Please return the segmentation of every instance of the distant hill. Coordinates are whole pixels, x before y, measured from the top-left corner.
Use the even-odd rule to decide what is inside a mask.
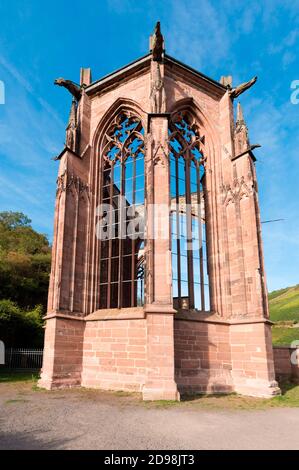
[[[268,296],[269,301],[270,315],[270,319],[275,322],[280,321],[290,321],[299,322],[299,284],[293,287],[289,287],[271,292]]]

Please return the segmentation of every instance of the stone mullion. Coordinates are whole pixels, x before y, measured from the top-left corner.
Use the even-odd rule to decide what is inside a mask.
[[[73,232],[73,252],[72,259],[71,276],[70,299],[70,306],[69,308],[70,312],[74,312],[74,300],[75,288],[76,266],[77,249],[77,245],[78,217],[79,208],[80,188],[80,183],[77,181],[75,184],[75,214]]]
[[[91,242],[90,247],[91,253],[90,260],[91,258],[90,279],[90,312],[94,311],[96,306],[96,273],[98,268],[97,263],[97,259],[96,255],[98,242],[97,238],[96,227],[95,220],[96,222],[97,207],[99,200],[99,196],[101,193],[101,187],[99,187],[99,181],[101,181],[101,175],[103,163],[101,152],[99,157],[95,151],[94,159],[96,159],[95,170],[94,193],[93,201],[90,220]]]
[[[119,309],[122,308],[123,298],[123,239],[124,235],[123,232],[123,228],[127,226],[125,221],[126,217],[125,210],[126,212],[126,207],[123,207],[125,195],[126,177],[126,162],[122,154],[121,165],[121,189],[120,196],[121,196],[119,208],[119,221],[118,240],[119,238],[118,245],[118,299],[117,303]]]
[[[188,281],[188,298],[189,309],[194,309],[194,283],[193,260],[192,222],[191,194],[190,173],[191,162],[190,159],[190,154],[189,149],[185,157],[185,190],[186,212],[186,218],[187,252],[187,259]]]
[[[154,167],[152,158],[152,140],[150,135],[147,135],[145,149],[145,159],[144,163],[145,169],[145,212],[146,214],[145,227],[145,290],[146,294],[145,303],[148,304],[152,303],[154,298],[154,274],[153,251],[154,244],[153,235],[153,216],[154,194],[153,188],[154,184]]]
[[[61,292],[62,276],[64,257],[64,251],[63,249],[64,245],[65,233],[66,229],[65,224],[66,210],[67,198],[67,194],[66,189],[64,189],[61,196],[60,200],[59,211],[59,223],[57,241],[57,250],[58,262],[56,266],[55,280],[54,283],[55,287],[56,295],[54,303],[54,311],[59,312],[61,305]],[[67,174],[64,179],[67,181]]]
[[[202,216],[201,193],[201,181],[200,172],[201,164],[197,162],[196,167],[196,172],[197,194],[198,226],[199,260],[200,281],[201,299],[201,310],[205,311],[205,307],[204,276],[203,252],[202,226],[202,222],[201,218]],[[207,249],[206,251],[206,257],[207,255]]]
[[[136,251],[135,243],[136,245],[135,237],[132,229],[131,252],[131,306],[134,307],[135,303],[135,285],[138,289],[138,281],[135,281],[135,275],[137,279],[137,276],[136,264],[138,261],[135,251]],[[133,213],[135,216],[135,211],[136,189],[136,155],[133,155],[133,169],[132,192],[132,201]],[[136,294],[136,306],[137,304],[138,291]],[[127,221],[126,224],[127,226]]]
[[[58,189],[57,191],[55,209],[55,221],[53,242],[52,253],[52,260],[50,280],[49,286],[48,303],[48,312],[54,311],[56,304],[56,283],[57,261],[58,257],[57,253],[58,247],[59,227],[60,219],[60,201],[62,193],[62,189]]]
[[[109,193],[109,220],[108,218],[109,228],[108,254],[108,258],[107,262],[108,266],[107,279],[107,303],[106,307],[109,308],[111,307],[111,284],[112,262],[112,248],[113,238],[112,240],[113,230],[117,229],[113,223],[115,219],[112,214],[113,208],[113,196],[114,174],[114,163],[112,163],[111,166],[110,180]]]
[[[86,230],[85,245],[86,249],[84,267],[84,271],[83,294],[83,312],[85,315],[88,313],[89,303],[89,299],[88,292],[90,277],[89,265],[90,255],[90,237],[91,231],[90,222],[91,206],[91,202],[92,194],[90,193],[87,198],[87,215],[86,219],[87,225]]]
[[[176,197],[176,233],[177,241],[176,239],[177,249],[177,272],[178,300],[178,304],[179,308],[182,308],[181,287],[181,246],[180,223],[179,200],[180,199],[179,192],[179,157],[175,155],[175,175]]]
[[[170,190],[168,152],[168,120],[166,115],[150,116],[151,150],[151,156],[153,172],[152,187],[153,194],[152,198],[155,204],[155,220],[157,216],[157,205],[162,205],[169,208],[166,223],[168,224],[163,232],[158,235],[155,230],[153,261],[155,268],[153,275],[154,291],[154,301],[145,306],[147,326],[147,375],[146,382],[143,388],[143,399],[166,399],[177,400],[179,396],[174,376],[174,323],[173,316],[175,312],[172,305],[171,264],[170,237]],[[154,236],[150,222],[150,237]],[[166,240],[162,237],[166,234]]]
[[[220,316],[224,315],[224,311],[222,302],[223,300],[221,294],[223,290],[222,285],[224,283],[223,276],[223,267],[220,258],[220,247],[222,243],[223,227],[219,220],[221,216],[221,209],[218,193],[217,186],[219,175],[219,161],[218,163],[219,154],[212,148],[206,146],[206,160],[204,190],[205,219],[206,225],[206,240],[207,262],[209,275],[210,295],[210,310],[217,312]]]

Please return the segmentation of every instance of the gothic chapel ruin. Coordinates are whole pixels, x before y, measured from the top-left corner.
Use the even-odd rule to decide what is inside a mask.
[[[73,97],[66,133],[66,144],[59,157],[52,264],[46,322],[44,361],[39,385],[47,388],[79,386],[141,392],[145,400],[180,400],[180,394],[237,392],[241,394],[268,397],[279,393],[274,371],[271,326],[269,319],[254,155],[241,107],[237,105],[237,119],[234,121],[234,100],[255,83],[257,77],[234,88],[231,77],[223,77],[217,82],[166,54],[163,37],[158,23],[150,40],[150,53],[101,79],[92,82],[90,69],[81,69],[80,85],[60,77],[54,83],[67,89]]]

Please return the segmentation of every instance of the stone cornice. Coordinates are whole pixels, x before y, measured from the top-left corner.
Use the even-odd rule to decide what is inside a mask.
[[[270,320],[266,318],[256,317],[251,317],[249,316],[245,317],[225,318],[221,317],[215,313],[208,312],[192,311],[184,311],[182,310],[177,312],[174,318],[175,320],[188,321],[219,324],[233,325],[248,324],[259,323],[274,324]]]
[[[59,155],[52,159],[56,161],[61,159],[66,152],[68,152],[75,156],[76,157],[80,159],[82,159],[83,158],[71,149],[69,147],[65,146],[63,150],[61,151]]]
[[[166,54],[165,53],[165,57],[164,61],[167,66],[167,64],[171,67],[177,68],[177,69],[185,78],[189,76],[193,81],[195,80],[199,83],[205,84],[205,88],[213,92],[221,98],[226,92],[227,88],[219,82],[207,76],[193,68]]]
[[[104,89],[107,88],[115,83],[117,86],[121,80],[127,79],[132,75],[141,70],[148,67],[148,71],[150,68],[151,54],[147,54],[147,55],[115,71],[92,83],[92,84],[85,88],[85,92],[88,96],[92,96]]]
[[[56,318],[61,319],[84,321],[128,320],[145,319],[147,314],[173,314],[176,321],[189,321],[205,323],[231,325],[252,324],[263,323],[273,325],[273,322],[266,318],[256,317],[252,317],[230,318],[226,319],[220,316],[215,313],[195,311],[177,311],[168,305],[156,304],[152,304],[142,307],[138,307],[118,309],[108,309],[98,310],[84,317],[60,312],[55,312],[47,314],[43,319],[48,320]]]
[[[144,319],[145,317],[143,307],[133,307],[131,308],[125,308],[119,309],[115,308],[98,310],[84,317],[84,321],[98,321],[113,320],[136,319]]]
[[[49,312],[45,317],[44,315],[43,320],[48,320],[57,318],[60,319],[74,320],[83,321],[85,320],[85,318],[81,316],[76,316],[71,314],[58,312]]]
[[[94,82],[85,88],[85,93],[89,96],[93,96],[101,91],[114,85],[118,85],[120,81],[127,80],[137,73],[150,68],[151,54],[146,55],[111,73]],[[226,87],[220,83],[189,66],[172,57],[165,54],[163,61],[167,69],[176,71],[186,78],[196,82],[196,83],[201,85],[219,98],[221,98],[227,91]]]

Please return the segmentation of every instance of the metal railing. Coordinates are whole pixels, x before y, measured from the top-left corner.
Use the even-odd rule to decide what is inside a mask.
[[[13,348],[7,348],[5,351],[5,366],[9,368],[16,369],[41,369],[42,365],[43,355],[43,349]]]

